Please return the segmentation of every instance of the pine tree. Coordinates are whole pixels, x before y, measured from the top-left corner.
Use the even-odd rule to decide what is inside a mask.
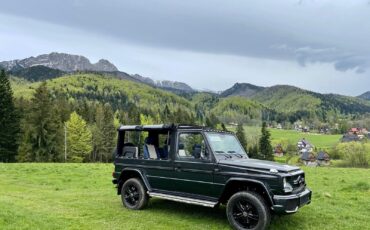
[[[247,143],[244,130],[242,122],[241,124],[240,122],[237,126],[236,132],[236,136],[237,136],[241,144],[246,151],[247,148]]]
[[[81,162],[91,153],[92,149],[92,136],[91,132],[88,128],[85,120],[74,111],[70,116],[70,119],[66,122],[67,130],[67,155],[69,161],[77,162]]]
[[[116,128],[114,125],[114,115],[111,106],[108,104],[103,105],[98,105],[96,113],[96,124],[93,128],[93,139],[94,143],[93,160],[105,161],[106,162],[110,161],[112,157],[112,153],[115,147]]]
[[[20,123],[19,116],[13,102],[13,95],[9,80],[6,75],[4,70],[1,70],[0,77],[0,162],[14,162],[17,153],[18,145],[17,139],[20,131]]]
[[[27,130],[23,136],[22,142],[19,151],[20,157],[18,158],[28,161],[44,162],[53,161],[61,161],[62,143],[63,139],[62,128],[60,117],[57,113],[57,109],[53,104],[49,90],[47,89],[46,82],[43,82],[36,90],[33,98],[29,116],[27,119]]]
[[[262,158],[263,159],[268,160],[272,160],[274,159],[273,154],[273,149],[270,142],[270,134],[268,130],[267,131],[267,126],[266,122],[263,122],[261,130],[261,137],[259,141],[259,148]]]
[[[258,152],[258,147],[259,146],[255,145],[252,147],[253,146],[249,147],[248,151],[248,155],[250,158],[257,159],[262,159],[261,155]]]

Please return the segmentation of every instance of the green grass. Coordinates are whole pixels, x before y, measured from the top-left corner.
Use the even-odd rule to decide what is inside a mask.
[[[312,133],[306,133],[300,132],[293,130],[273,129],[269,129],[269,130],[271,134],[271,139],[273,140],[286,139],[291,143],[297,144],[296,143],[303,138],[307,140],[312,144],[319,149],[326,149],[331,148],[341,140],[339,139],[343,136],[341,135],[331,135]]]
[[[225,214],[225,207],[213,209],[156,199],[151,199],[148,208],[142,211],[133,211],[123,208],[119,197],[111,181],[112,164],[38,164],[0,164],[0,223],[1,229],[175,229],[230,229]],[[314,194],[312,203],[293,215],[274,217],[270,229],[366,229],[370,220],[369,216],[370,210],[370,171],[366,169],[315,168],[305,168],[307,181]]]
[[[270,128],[268,129],[271,134],[271,140],[272,144],[276,144],[280,142],[286,143],[286,142],[291,144],[296,145],[298,141],[304,138],[314,145],[318,150],[323,149],[329,149],[336,145],[339,142],[342,135],[330,135],[314,133],[309,133],[299,132],[295,130],[290,130]],[[244,126],[244,128],[247,140],[248,143],[253,145],[258,143],[258,139],[261,134],[261,127],[253,126]],[[233,126],[227,126],[228,129],[235,132],[236,128]]]

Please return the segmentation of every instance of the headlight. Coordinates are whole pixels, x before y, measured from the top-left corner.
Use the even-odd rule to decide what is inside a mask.
[[[293,187],[286,181],[286,178],[283,178],[283,182],[284,192],[287,193],[292,192],[293,191]]]

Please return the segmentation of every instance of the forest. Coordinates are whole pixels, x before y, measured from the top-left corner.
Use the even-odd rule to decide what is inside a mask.
[[[362,103],[357,100],[350,101],[347,106],[342,102],[349,99],[345,97],[341,98],[326,95],[324,99],[320,99],[321,95],[289,88],[284,91],[289,91],[290,95],[285,95],[281,89],[273,89],[264,94],[260,93],[256,95],[254,99],[237,96],[222,97],[218,94],[209,92],[195,92],[191,93],[177,92],[172,92],[142,83],[118,78],[116,76],[102,73],[78,72],[48,79],[33,77],[32,81],[1,71],[1,104],[0,161],[5,162],[110,162],[115,146],[116,130],[120,124],[155,124],[162,123],[195,124],[221,129],[225,129],[225,125],[234,124],[260,126],[264,120],[268,125],[282,123],[289,128],[295,121],[303,121],[318,128],[339,125],[333,132],[342,132],[350,125],[366,116],[364,110],[362,114],[351,111]],[[258,150],[256,144],[244,145],[252,154]],[[289,109],[283,109],[292,103],[294,97],[298,102]],[[326,97],[332,100],[331,104]]]

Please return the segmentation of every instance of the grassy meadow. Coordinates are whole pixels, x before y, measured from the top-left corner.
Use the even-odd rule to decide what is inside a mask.
[[[293,143],[296,144],[300,139],[304,138],[314,145],[317,149],[326,149],[331,148],[341,140],[339,139],[343,136],[341,135],[332,135],[313,133],[308,133],[300,132],[293,130],[271,129],[269,129],[269,130],[271,134],[272,140],[279,140],[284,139],[288,140],[289,143]]]
[[[335,145],[340,142],[341,135],[332,135],[313,133],[309,133],[299,132],[295,130],[290,130],[270,128],[269,130],[271,137],[272,144],[276,144],[281,142],[285,142],[290,143],[295,145],[300,139],[304,138],[312,144],[318,149],[330,149]],[[246,134],[247,142],[253,144],[257,144],[258,138],[261,134],[261,127],[253,126],[244,126],[245,134]],[[235,132],[236,128],[229,126],[228,129]]]
[[[0,229],[175,229],[230,229],[225,214],[225,206],[213,209],[156,199],[151,199],[147,209],[140,211],[131,211],[124,208],[111,181],[112,164],[65,164],[30,163],[26,164],[0,164]],[[313,199],[311,204],[299,210],[299,212],[293,215],[274,217],[270,229],[367,229],[370,221],[370,169],[316,168],[304,168],[309,186],[313,191]]]

